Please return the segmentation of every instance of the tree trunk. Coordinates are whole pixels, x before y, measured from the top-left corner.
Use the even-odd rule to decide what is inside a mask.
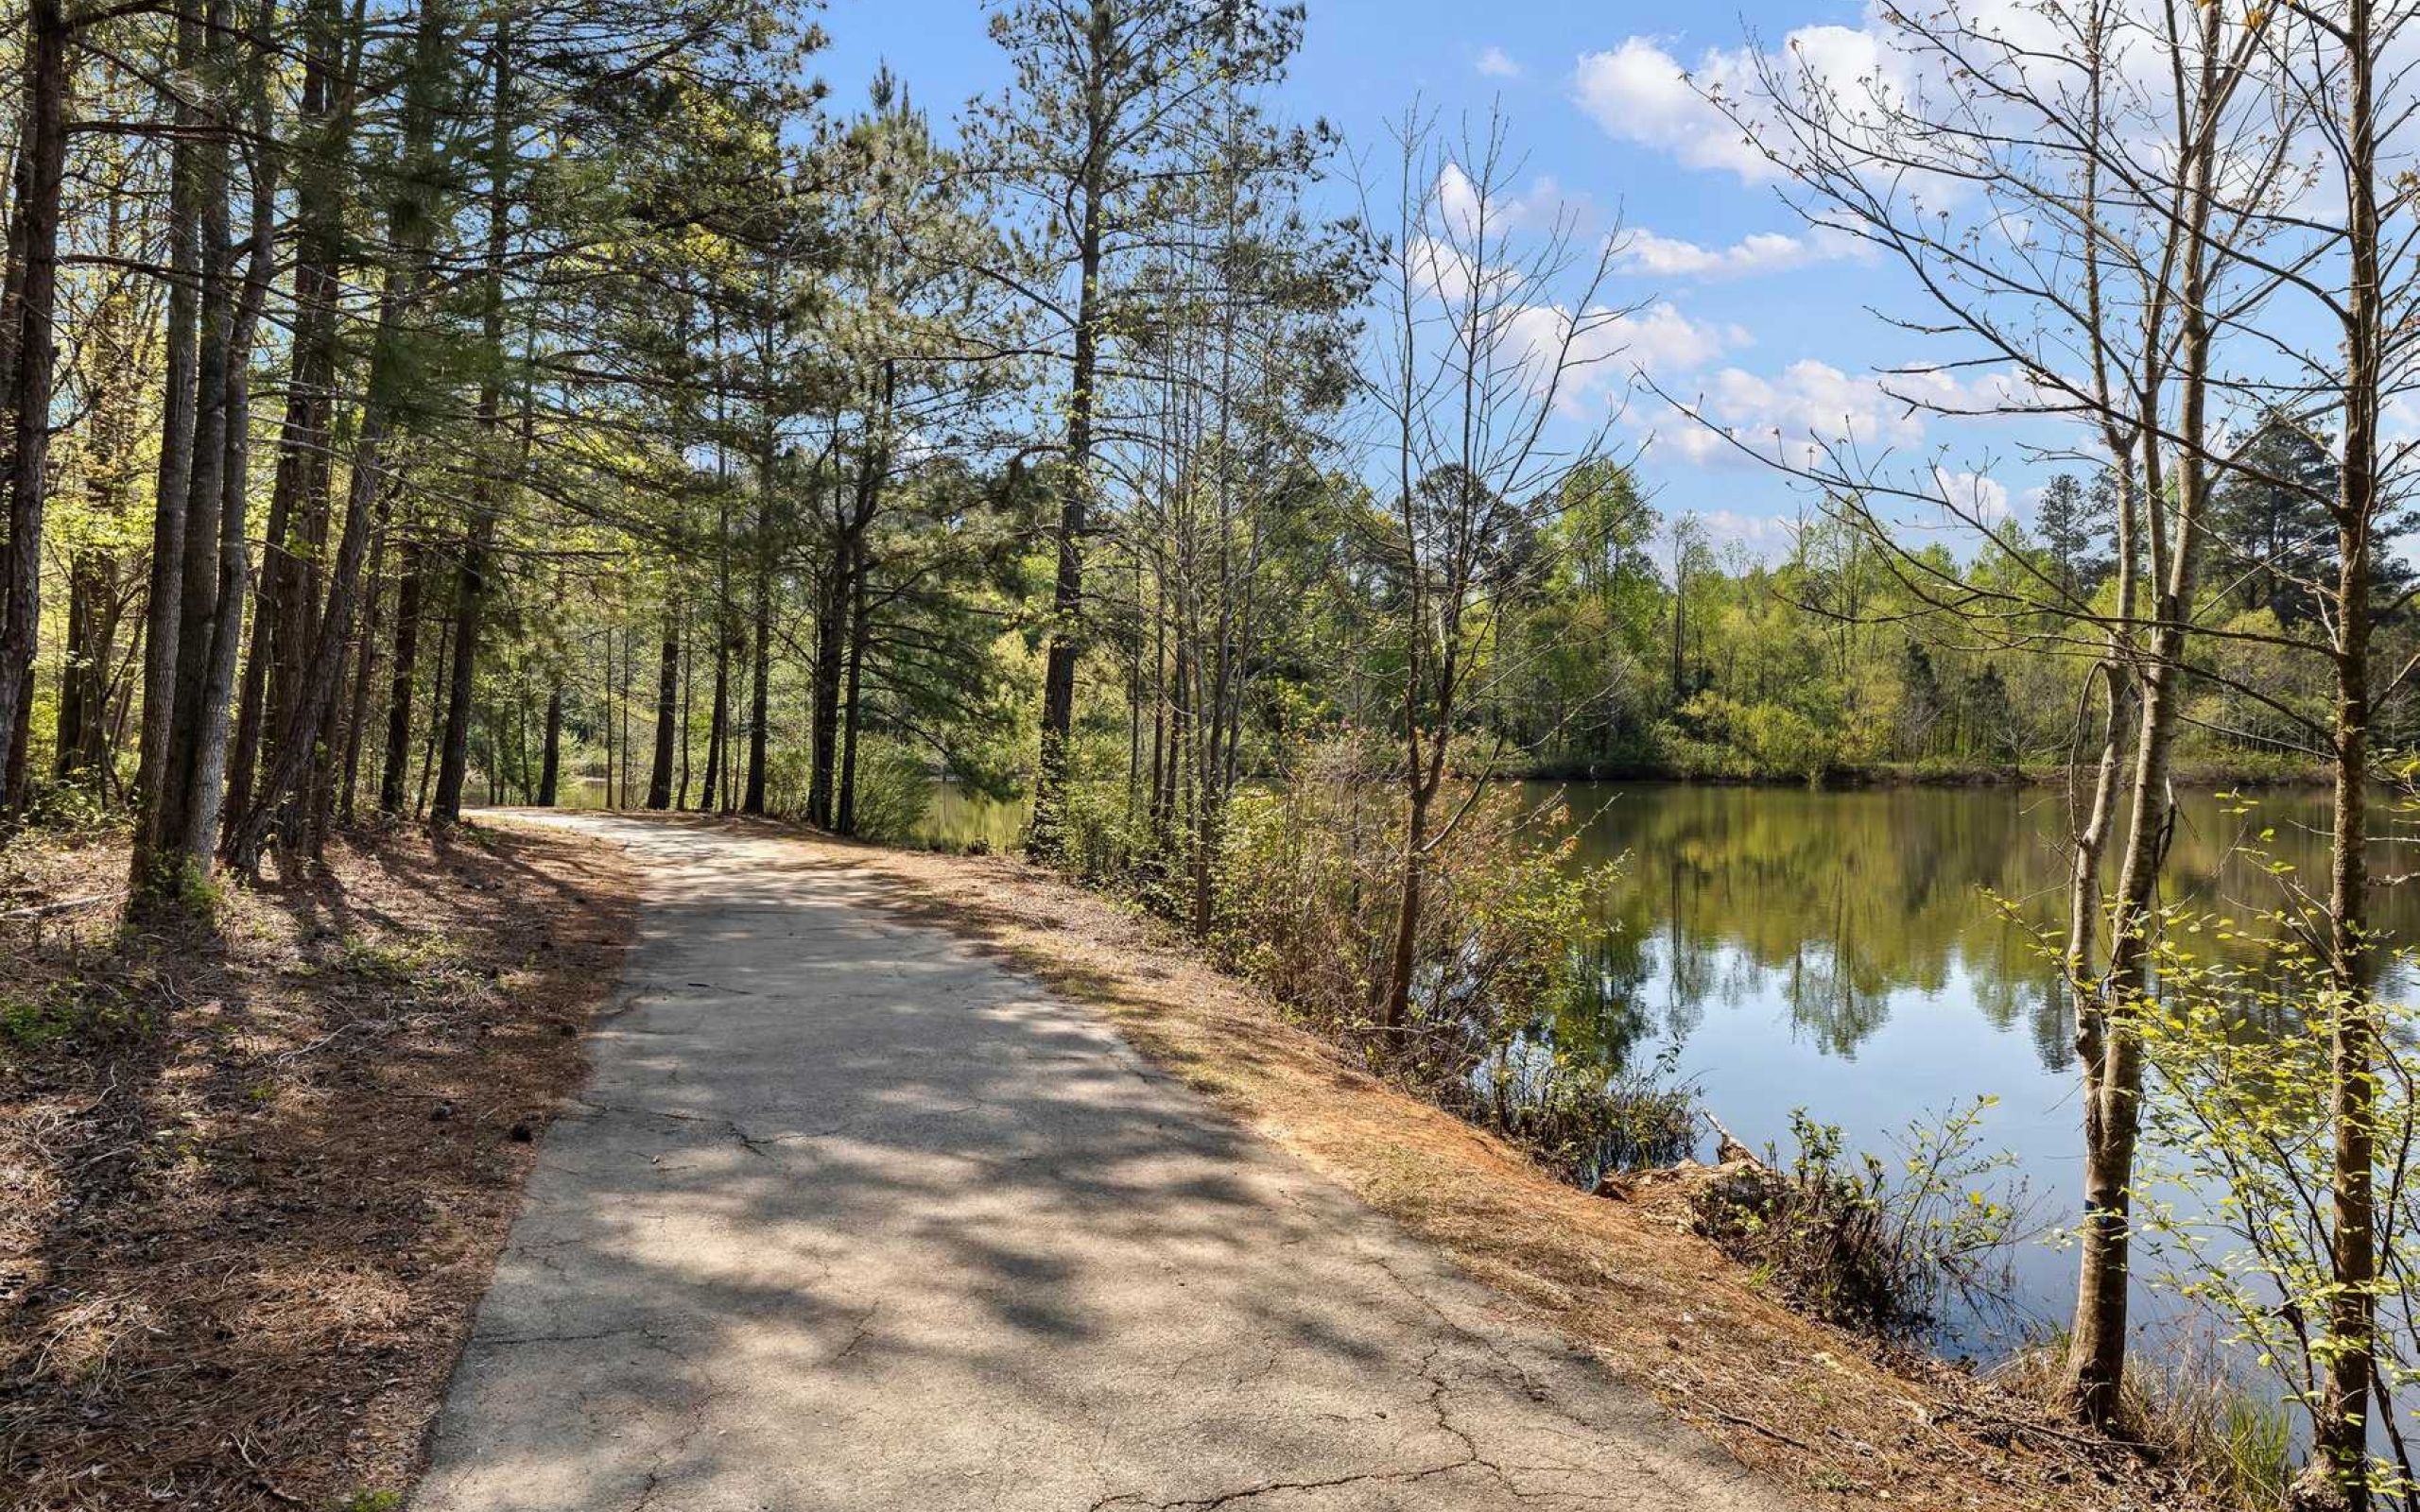
[[[98,772],[97,791],[106,794],[110,773],[99,770],[107,760],[116,631],[123,606],[119,597],[121,553],[111,546],[89,544],[76,551],[69,564],[69,624],[60,678],[56,771],[63,779]],[[84,423],[85,505],[92,519],[121,526],[134,506],[127,482],[148,415],[142,393],[141,318],[125,301],[104,300],[83,335],[92,371],[89,414]],[[108,205],[103,245],[110,255],[132,258],[143,245],[127,228],[131,216],[114,196]],[[8,277],[8,288],[21,286],[21,267]]]
[[[693,655],[685,633],[681,633],[680,669],[680,688],[678,715],[679,740],[678,783],[671,807],[677,811],[688,809],[692,779],[691,761],[692,707],[695,682]],[[675,622],[682,631],[685,632],[685,613]]]
[[[70,598],[64,659],[60,669],[55,772],[60,779],[72,779],[99,765],[105,726],[108,664],[112,650],[106,599],[111,588],[108,558],[97,549],[79,549],[70,565]]]
[[[1410,794],[1402,851],[1402,872],[1384,1001],[1379,1020],[1388,1036],[1391,1051],[1399,1047],[1408,1030],[1410,988],[1416,963],[1416,946],[1424,902],[1426,843],[1430,800],[1425,784],[1415,784]]]
[[[654,743],[646,803],[648,810],[664,811],[671,806],[674,770],[676,722],[679,697],[680,644],[678,612],[667,604],[660,655]]]
[[[769,435],[761,455],[752,610],[751,662],[752,679],[747,770],[740,811],[752,816],[766,814],[769,733],[772,577],[776,549],[773,538],[773,447]]]
[[[251,870],[283,804],[304,796],[322,728],[331,718],[333,698],[356,608],[362,561],[375,519],[385,509],[389,447],[409,370],[406,321],[423,296],[436,209],[432,200],[439,77],[450,48],[450,9],[446,0],[424,0],[416,25],[402,116],[402,160],[406,164],[389,213],[389,262],[382,286],[363,410],[352,451],[344,525],[296,708],[285,725],[258,802],[230,845],[230,860]]]
[[[843,713],[843,731],[836,826],[838,833],[854,836],[857,832],[856,802],[856,777],[861,712],[862,669],[869,631],[869,590],[863,535],[854,542],[850,576],[852,593]]]
[[[462,792],[467,773],[468,744],[475,680],[481,599],[485,592],[486,564],[493,524],[493,505],[474,498],[474,521],[464,537],[458,569],[453,614],[447,632],[449,654],[441,741],[437,750],[435,785],[429,816],[432,824],[448,825],[459,822]]]
[[[2084,1419],[2105,1427],[2116,1423],[2121,1405],[2131,1288],[2131,1194],[2143,1085],[2139,1017],[2152,999],[2156,890],[2173,821],[2170,765],[2200,547],[2197,537],[2210,499],[2204,447],[2212,335],[2206,301],[2212,252],[2207,236],[2216,155],[2220,17],[2204,9],[2197,118],[2183,146],[2182,223],[2174,230],[2182,276],[2176,301],[2179,322],[2174,374],[2179,397],[2173,541],[2163,539],[2162,421],[2157,391],[2141,397],[2142,509],[2154,626],[2145,660],[2127,841],[2109,926],[2109,968],[2100,990],[2078,1018],[2083,1074],[2084,1210],[2079,1230],[2078,1300],[2063,1384],[2067,1400]]]
[[[178,862],[178,833],[171,811],[181,785],[172,780],[173,745],[189,495],[195,441],[194,396],[202,263],[200,145],[203,123],[199,109],[181,95],[173,114],[178,132],[170,150],[169,282],[164,347],[160,447],[144,641],[145,662],[130,876],[130,912],[138,916],[162,909],[182,895],[185,877]],[[201,65],[202,29],[199,18],[187,12],[178,18],[176,54],[179,70],[188,76]]]
[[[0,562],[0,729],[15,730],[30,703],[39,637],[41,546],[48,485],[48,454],[57,353],[55,327],[60,215],[72,74],[68,52],[70,25],[61,0],[29,0],[24,40],[25,112],[17,176],[17,200],[9,223],[10,260],[17,271],[12,301],[0,315],[6,327],[8,436],[8,542]],[[12,811],[22,806],[24,795],[13,776],[5,799]]]
[[[512,150],[513,27],[510,9],[500,12],[492,60],[488,218],[481,339],[487,361],[476,405],[475,423],[480,444],[457,581],[452,663],[439,774],[431,816],[441,826],[459,822],[475,681],[481,611],[486,592],[487,562],[504,490],[498,475],[504,465],[497,444],[501,419],[504,313],[503,268],[510,245],[509,193]]]
[[[536,802],[538,806],[551,808],[558,803],[561,757],[561,736],[562,721],[562,695],[560,682],[549,688],[543,745],[542,763]]]
[[[817,596],[815,646],[812,668],[812,707],[810,714],[810,778],[806,817],[812,825],[834,828],[838,758],[838,731],[846,659],[846,620],[850,596],[847,539],[844,531],[836,533],[829,565]]]
[[[425,574],[424,549],[417,541],[406,543],[397,598],[393,653],[379,800],[380,813],[392,816],[403,813],[410,763],[413,703],[418,675],[418,652]]]
[[[1075,696],[1075,676],[1080,653],[1082,544],[1088,511],[1098,351],[1102,312],[1098,293],[1104,249],[1102,166],[1098,153],[1088,159],[1078,188],[1080,203],[1077,254],[1079,291],[1071,356],[1069,406],[1060,513],[1055,535],[1056,561],[1050,634],[1046,648],[1039,760],[1028,848],[1038,856],[1054,857],[1059,850]],[[1106,56],[1115,44],[1115,8],[1104,0],[1094,0],[1089,16],[1088,45],[1096,60]],[[1086,119],[1098,127],[1106,112],[1097,66],[1086,91]]]
[[[223,455],[218,472],[220,498],[216,588],[207,646],[188,641],[189,650],[201,653],[194,727],[188,738],[189,784],[184,805],[184,848],[195,868],[206,870],[216,849],[227,789],[231,705],[234,696],[251,565],[248,532],[251,421],[250,353],[276,271],[277,185],[282,164],[271,129],[267,74],[276,0],[261,0],[253,26],[246,84],[256,145],[251,152],[251,208],[245,275],[227,335],[222,383],[225,400],[217,427]]]
[[[325,541],[332,460],[330,436],[341,340],[338,315],[343,207],[342,176],[334,159],[349,146],[352,113],[335,114],[335,97],[340,92],[350,97],[352,79],[338,77],[338,9],[330,0],[315,0],[304,14],[307,37],[298,126],[317,147],[303,156],[296,175],[296,250],[292,352],[251,632],[230,769],[226,834],[229,843],[250,816],[267,742],[290,718],[316,608],[319,549]]]
[[[220,615],[223,571],[222,530],[235,316],[229,215],[231,149],[225,133],[233,120],[214,119],[198,153],[201,254],[194,420],[182,564],[179,646],[167,763],[162,787],[162,844],[184,850],[199,873],[206,873],[208,851],[192,858],[191,843],[203,748],[211,741],[204,721],[209,675]],[[205,12],[206,68],[223,88],[228,79],[226,0],[209,0]]]
[[[337,822],[350,830],[356,822],[356,799],[360,764],[365,745],[375,677],[384,593],[384,563],[389,533],[382,525],[372,546],[366,618],[357,641],[349,713],[345,720],[343,770]]]
[[[421,754],[418,768],[418,784],[411,807],[413,817],[418,818],[426,814],[437,769],[438,745],[442,728],[441,719],[434,717],[424,721]],[[431,708],[441,708],[450,695],[454,621],[449,615],[440,623],[441,641],[430,673],[435,681],[432,691]]]
[[[2328,980],[2331,1015],[2330,1115],[2334,1137],[2331,1189],[2330,1296],[2314,1438],[2315,1464],[2349,1512],[2364,1512],[2372,1499],[2368,1469],[2372,1382],[2377,1371],[2377,1029],[2371,988],[2366,843],[2374,529],[2382,513],[2378,423],[2388,361],[2377,190],[2377,37],[2370,0],[2349,0],[2342,36],[2346,56],[2344,117],[2348,278],[2343,302],[2344,426],[2335,514],[2338,541]]]

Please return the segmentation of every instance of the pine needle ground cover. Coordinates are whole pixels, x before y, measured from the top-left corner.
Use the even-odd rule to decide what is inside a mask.
[[[633,923],[633,873],[617,851],[572,837],[473,827],[434,841],[415,828],[332,845],[324,872],[214,897],[217,938],[123,931],[113,901],[43,913],[124,874],[123,841],[28,837],[0,860],[0,1500],[13,1512],[131,1506],[372,1508],[399,1506],[553,1108],[582,1075],[581,1031],[613,988]]]

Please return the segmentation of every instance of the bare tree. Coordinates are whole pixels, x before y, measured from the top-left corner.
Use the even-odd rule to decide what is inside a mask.
[[[1512,186],[1520,169],[1499,116],[1449,144],[1415,105],[1391,130],[1394,175],[1381,199],[1363,187],[1364,215],[1382,270],[1360,387],[1387,494],[1374,521],[1375,556],[1392,578],[1389,686],[1398,712],[1404,816],[1393,936],[1386,978],[1375,984],[1377,1018],[1392,1037],[1407,1032],[1427,859],[1483,794],[1492,759],[1477,760],[1457,803],[1440,806],[1459,748],[1498,664],[1498,635],[1538,573],[1540,538],[1605,454],[1621,396],[1591,386],[1597,369],[1612,370],[1623,352],[1624,321],[1641,307],[1602,303],[1602,289],[1624,242],[1616,228],[1587,247],[1576,213],[1558,205],[1536,232],[1522,232]]]
[[[1832,510],[1884,546],[1901,581],[1979,642],[2031,644],[2074,657],[2084,670],[2069,777],[2069,911],[2060,954],[2076,1008],[2084,1095],[2085,1189],[2066,1392],[2080,1415],[2104,1424],[2118,1412],[2127,1337],[2131,1188],[2140,1117],[2142,1061],[2135,1018],[2150,998],[2156,888],[2171,822],[2170,766],[2193,639],[2221,632],[2199,620],[2198,582],[2212,494],[2257,393],[2223,366],[2225,345],[2259,346],[2253,324],[2282,281],[2250,257],[2290,175],[2257,14],[2110,0],[2014,9],[1954,0],[1917,14],[1885,11],[1884,62],[1858,80],[1830,77],[1803,57],[1765,58],[1751,94],[1713,97],[1783,171],[1789,198],[1811,223],[1855,238],[1910,274],[1923,308],[1895,323],[1947,354],[1883,375],[1883,392],[1913,407],[1951,415],[2021,414],[2054,438],[2025,443],[2032,459],[2087,459],[2112,478],[2117,581],[2108,598],[2089,600],[2029,552],[2016,528],[1931,458],[1895,458],[1851,433],[1730,438],[1822,489]],[[2004,572],[1985,579],[1898,543],[1913,516],[1947,516]]]
[[[2311,1465],[2293,1488],[2298,1506],[2365,1508],[2373,1501],[2372,1430],[2375,1415],[2401,1449],[2391,1402],[2373,1400],[2406,1372],[2388,1369],[2379,1333],[2381,1294],[2403,1285],[2394,1232],[2381,1232],[2380,1051],[2393,1052],[2380,1034],[2369,857],[2374,709],[2411,679],[2420,657],[2388,672],[2372,664],[2377,622],[2409,601],[2379,602],[2380,542],[2413,492],[2412,442],[2389,442],[2383,425],[2387,406],[2413,387],[2420,332],[2420,256],[2410,223],[2417,186],[2409,169],[2412,111],[2411,10],[2363,0],[2290,0],[2263,38],[2290,103],[2290,131],[2318,165],[2311,191],[2277,208],[2261,265],[2317,317],[2318,338],[2298,343],[2283,321],[2268,369],[2281,412],[2338,436],[2332,488],[2314,499],[2334,525],[2333,576],[2302,586],[2315,597],[2333,692],[2325,739],[2333,779],[2329,877],[2325,900],[2303,911],[2313,954],[2323,961],[2331,1061],[2325,1110],[2333,1140],[2329,1199],[2313,1249],[2326,1258],[2325,1314],[2311,1351],[2318,1368]],[[2263,485],[2310,493],[2313,479],[2261,474]]]

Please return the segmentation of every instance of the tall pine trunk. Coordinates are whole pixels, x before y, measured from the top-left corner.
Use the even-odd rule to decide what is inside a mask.
[[[181,93],[174,111],[176,136],[170,150],[168,252],[169,280],[164,345],[160,443],[144,637],[145,656],[130,875],[130,912],[137,916],[171,910],[186,889],[173,818],[173,741],[182,610],[182,585],[195,430],[194,404],[202,265],[200,110]],[[180,71],[189,75],[200,68],[203,32],[199,17],[185,9],[178,16],[176,58]]]
[[[824,828],[834,827],[836,788],[838,773],[838,729],[845,664],[845,625],[851,597],[848,535],[842,529],[832,542],[831,559],[817,594],[810,718],[810,776],[806,816],[810,823]]]
[[[437,105],[451,42],[449,0],[424,0],[414,31],[412,58],[405,87],[401,175],[388,218],[389,255],[371,354],[366,397],[352,451],[344,524],[296,705],[279,734],[278,749],[262,783],[261,799],[233,837],[229,859],[248,871],[253,868],[273,825],[296,816],[281,810],[310,798],[308,784],[324,730],[332,721],[334,696],[357,605],[362,562],[376,516],[386,504],[389,451],[411,375],[409,319],[422,300],[435,222]]]
[[[337,824],[350,829],[357,820],[356,799],[361,760],[365,747],[375,682],[384,591],[384,567],[389,533],[383,523],[372,546],[369,573],[370,587],[365,621],[356,640],[349,709],[344,721],[343,772],[337,805]]]
[[[70,25],[61,0],[31,0],[25,13],[25,91],[15,203],[9,222],[9,301],[0,316],[8,333],[0,341],[0,357],[6,358],[6,438],[8,541],[0,558],[0,730],[16,730],[29,708],[39,637],[41,552],[57,356],[56,332],[60,228],[72,74],[68,50]],[[11,811],[23,805],[22,781],[12,758],[7,802]]]
[[[850,627],[844,699],[842,714],[843,728],[836,828],[839,833],[854,835],[859,831],[856,813],[857,765],[861,714],[862,672],[869,633],[869,590],[865,544],[862,533],[852,542]]]
[[[418,541],[406,542],[398,589],[393,658],[390,672],[379,801],[380,813],[393,816],[404,812],[410,764],[413,703],[419,673],[418,655],[425,590],[425,550]]]
[[[183,847],[195,868],[206,870],[216,845],[229,772],[229,713],[234,696],[251,567],[248,512],[250,495],[251,414],[250,356],[275,274],[278,180],[283,163],[272,136],[267,73],[276,0],[258,0],[245,80],[255,146],[251,154],[251,219],[246,247],[246,269],[226,335],[218,484],[220,497],[215,591],[207,643],[190,645],[199,662],[194,726],[185,738],[188,786],[183,807]]]
[[[1099,329],[1102,314],[1099,287],[1105,247],[1103,163],[1097,148],[1080,172],[1077,265],[1080,287],[1071,354],[1069,405],[1059,518],[1055,532],[1056,559],[1050,636],[1046,646],[1039,758],[1028,847],[1038,855],[1052,856],[1059,852],[1080,640],[1083,536],[1087,527]],[[1093,0],[1086,38],[1095,64],[1084,97],[1087,119],[1098,128],[1109,112],[1100,83],[1101,61],[1115,46],[1116,11],[1109,0]]]
[[[760,816],[766,813],[769,725],[770,648],[773,575],[777,547],[774,538],[774,442],[769,427],[761,448],[752,602],[751,673],[748,756],[741,807],[743,813]]]
[[[557,804],[561,761],[561,739],[562,721],[562,692],[559,682],[550,687],[546,709],[541,768],[536,801],[537,806],[552,808]]]
[[[318,553],[325,539],[332,459],[330,442],[341,334],[338,322],[343,193],[337,160],[349,144],[353,112],[335,109],[339,92],[350,99],[353,80],[338,56],[340,18],[336,0],[314,0],[303,14],[306,41],[297,133],[303,146],[296,177],[296,234],[291,354],[251,640],[238,708],[224,829],[230,840],[250,816],[265,743],[290,716],[316,603]]]
[[[660,653],[653,752],[645,805],[648,810],[661,811],[670,808],[673,793],[676,725],[679,696],[680,653],[679,623],[676,610],[667,604]]]
[[[500,475],[506,465],[499,447],[504,356],[503,266],[510,248],[509,189],[512,152],[513,30],[510,11],[502,12],[493,51],[486,268],[483,279],[482,345],[486,359],[475,415],[479,450],[457,580],[452,663],[440,764],[431,817],[438,824],[458,823],[465,782],[482,610],[487,589],[488,558],[506,488]]]

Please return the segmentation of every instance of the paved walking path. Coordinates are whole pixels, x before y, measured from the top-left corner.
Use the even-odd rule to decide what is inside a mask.
[[[446,1403],[415,1512],[1080,1512],[1212,1506],[1307,1512],[1763,1508],[1784,1502],[1557,1338],[1494,1315],[1487,1294],[1346,1194],[1145,1065],[1104,1023],[942,933],[884,913],[879,878],[812,866],[791,842],[671,821],[556,814],[548,821],[630,845],[646,875],[640,936],[617,1005],[594,1033],[592,1083],[551,1131]]]

